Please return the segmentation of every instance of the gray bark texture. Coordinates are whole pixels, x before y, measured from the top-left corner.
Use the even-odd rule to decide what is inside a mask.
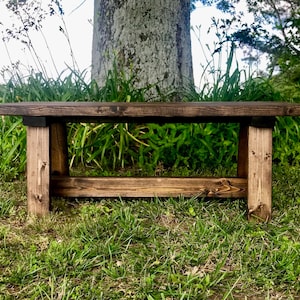
[[[108,71],[113,69],[114,61],[121,70],[134,75],[136,88],[142,88],[151,85],[157,85],[161,91],[178,91],[188,83],[193,83],[190,29],[190,0],[94,0],[94,24],[92,58],[92,78],[96,80],[100,86],[104,85]]]

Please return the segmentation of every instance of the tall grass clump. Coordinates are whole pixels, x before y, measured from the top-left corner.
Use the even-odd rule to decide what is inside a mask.
[[[22,124],[22,120],[20,118],[12,117],[1,117],[0,120],[0,158],[0,180],[11,180],[17,176],[25,170],[26,160],[26,133]]]
[[[67,70],[63,72],[55,79],[44,77],[42,73],[33,73],[27,77],[20,77],[22,76],[15,77],[8,81],[2,90],[2,102],[19,102],[36,101],[34,102],[43,101],[92,101],[98,99],[99,88],[94,82],[86,83],[85,79],[86,75],[85,71],[80,73],[72,70]]]
[[[99,88],[92,83],[86,85],[84,78],[84,73],[79,74],[75,72],[71,72],[68,76],[63,77],[63,73],[57,80],[45,78],[41,73],[33,74],[27,78],[22,78],[20,75],[9,80],[5,85],[1,85],[0,94],[0,103],[13,102],[40,101],[68,101],[72,100],[85,101],[91,101],[96,98]],[[13,117],[1,117],[0,122],[1,129],[0,142],[0,154],[1,158],[0,165],[0,170],[1,176],[8,179],[12,178],[25,171],[26,157],[26,133],[25,128],[22,124],[21,118]]]
[[[257,76],[249,71],[240,68],[235,56],[236,47],[234,43],[231,43],[226,61],[225,69],[220,68],[221,62],[215,62],[215,60],[221,60],[221,53],[217,59],[215,56],[216,52],[211,54],[211,60],[207,60],[207,64],[203,69],[199,91],[195,94],[194,101],[204,101],[278,101],[282,100],[280,93],[275,89],[271,82],[271,80],[266,77],[261,76]],[[208,79],[206,73],[212,74]]]

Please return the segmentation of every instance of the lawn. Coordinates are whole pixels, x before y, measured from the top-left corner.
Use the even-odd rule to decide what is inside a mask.
[[[299,226],[300,212],[300,168],[275,165],[273,173],[273,217],[270,223],[249,223],[246,219],[246,203],[245,199],[231,200],[216,200],[172,198],[164,199],[54,199],[51,216],[42,219],[28,220],[26,212],[26,183],[24,178],[10,182],[2,181],[0,187],[0,299],[262,299],[300,299],[300,230]]]
[[[149,199],[54,199],[51,213],[47,218],[32,220],[27,219],[26,198],[26,181],[23,174],[26,166],[26,134],[20,118],[0,118],[0,299],[159,299],[300,299],[300,169],[299,118],[278,118],[273,133],[274,154],[273,199],[273,219],[268,223],[249,223],[246,218],[246,199],[230,200],[207,200],[199,198]],[[238,133],[238,124],[197,125],[167,124],[159,126],[143,124],[131,127],[126,124],[89,124],[69,125],[68,132],[70,168],[92,168],[106,176],[121,169],[126,170],[125,175],[166,175],[169,171],[178,176],[200,175],[204,176],[213,171],[216,176],[231,175],[235,173]],[[78,75],[73,73],[69,77],[52,81],[37,75],[27,80],[0,86],[0,102],[41,101],[66,101],[76,99],[80,101],[144,101],[143,91],[132,88],[132,80],[111,73],[104,88],[100,89],[94,81],[88,84]],[[183,100],[195,101],[270,100],[293,101],[293,97],[278,97],[278,91],[266,80],[251,78],[243,83],[243,73],[236,70],[232,75],[221,76],[210,90],[205,89],[201,92],[183,95]],[[155,171],[163,161],[163,172]]]

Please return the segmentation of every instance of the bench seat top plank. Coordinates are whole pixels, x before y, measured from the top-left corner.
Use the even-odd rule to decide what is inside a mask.
[[[143,103],[107,102],[21,102],[17,103],[8,103],[0,104],[0,115],[8,115],[28,117],[45,117],[62,118],[66,117],[112,118],[126,118],[130,119],[147,118],[179,118],[188,118],[225,117],[264,117],[287,116],[300,116],[300,104],[281,102],[178,102],[166,103],[161,102]]]

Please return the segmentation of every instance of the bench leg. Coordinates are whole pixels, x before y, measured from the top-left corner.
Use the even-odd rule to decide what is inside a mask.
[[[35,127],[27,126],[27,188],[28,214],[32,216],[43,216],[49,214],[50,202],[49,188],[50,182],[50,147],[49,143],[50,133],[49,127]]]
[[[256,218],[260,220],[267,221],[271,219],[272,193],[272,128],[260,128],[249,126],[248,129],[248,218],[252,219]]]
[[[240,124],[239,142],[238,151],[238,159],[237,172],[237,176],[240,178],[247,178],[248,176],[248,128],[249,126],[244,124]]]
[[[67,140],[66,123],[54,123],[50,125],[50,141],[51,171],[51,175],[55,175],[68,176],[69,174],[68,153]]]

